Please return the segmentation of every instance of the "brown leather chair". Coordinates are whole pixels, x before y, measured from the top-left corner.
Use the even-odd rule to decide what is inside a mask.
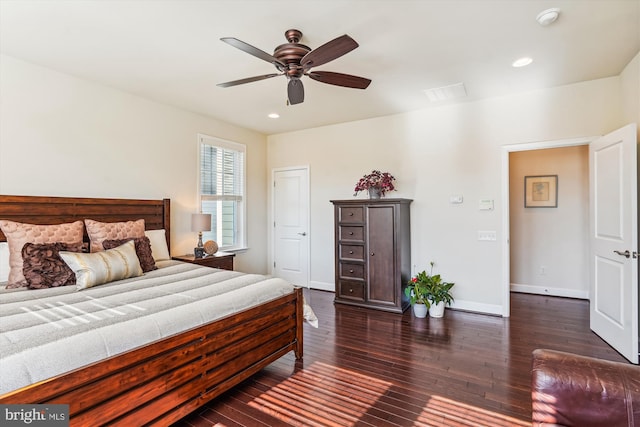
[[[640,367],[630,364],[614,362],[557,351],[542,349],[538,349],[533,352],[532,387],[532,421],[534,426],[570,426],[583,427],[600,426],[604,427],[631,426],[640,427]]]

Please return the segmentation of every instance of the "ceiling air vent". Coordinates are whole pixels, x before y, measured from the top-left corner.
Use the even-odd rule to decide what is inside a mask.
[[[438,102],[462,98],[466,97],[467,95],[465,87],[463,83],[458,83],[451,85],[428,89],[424,91],[427,96],[431,102]]]

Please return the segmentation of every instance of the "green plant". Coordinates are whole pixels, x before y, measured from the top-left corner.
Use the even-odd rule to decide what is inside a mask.
[[[420,304],[425,304],[429,308],[430,305],[428,300],[430,287],[430,276],[424,271],[419,273],[410,280],[408,281],[408,285],[405,289],[405,294],[409,299],[411,305]]]
[[[412,305],[419,303],[424,303],[428,306],[444,301],[446,305],[450,305],[455,300],[450,292],[455,283],[446,282],[441,278],[440,274],[433,275],[434,261],[430,262],[430,272],[422,271],[412,278],[405,289],[405,295],[409,298]]]

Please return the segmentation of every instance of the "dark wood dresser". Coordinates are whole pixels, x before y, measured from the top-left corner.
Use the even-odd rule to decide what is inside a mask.
[[[335,235],[335,302],[401,313],[410,305],[403,292],[407,282],[411,278],[410,207],[411,199],[373,199],[332,200],[334,207]]]

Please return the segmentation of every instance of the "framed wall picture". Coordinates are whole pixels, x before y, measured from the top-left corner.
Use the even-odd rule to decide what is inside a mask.
[[[558,175],[545,175],[541,176],[524,176],[525,192],[525,208],[543,207],[548,208],[557,208],[558,204]]]

